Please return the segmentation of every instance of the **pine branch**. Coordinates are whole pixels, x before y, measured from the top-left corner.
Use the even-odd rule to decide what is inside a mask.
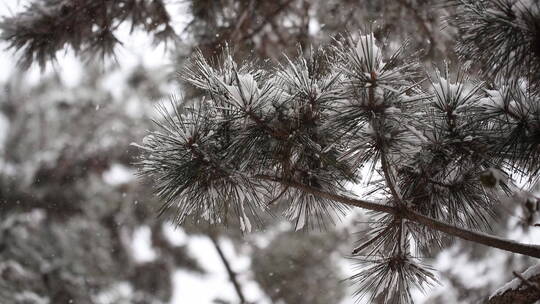
[[[461,59],[471,61],[474,65],[478,66],[485,77],[493,79],[506,79],[510,77],[518,78],[523,77],[529,80],[532,88],[537,94],[540,86],[539,72],[540,68],[540,30],[539,13],[540,4],[536,1],[494,0],[452,0],[448,3],[456,5],[456,12],[448,18],[448,23],[456,27],[459,32],[456,50]]]
[[[57,57],[57,53],[68,46],[76,52],[85,55],[89,58],[99,55],[103,58],[110,55],[114,55],[116,45],[121,44],[115,34],[120,25],[125,22],[130,22],[132,31],[138,27],[153,36],[155,43],[178,38],[171,25],[171,18],[162,0],[142,0],[104,1],[86,0],[72,1],[42,0],[31,2],[23,12],[11,17],[6,16],[0,19],[0,39],[8,42],[8,47],[20,52],[19,66],[26,69],[36,61],[43,69],[48,62],[54,62]]]
[[[466,229],[451,225],[418,213],[409,209],[401,207],[394,207],[364,200],[360,200],[353,198],[337,194],[325,192],[309,186],[293,181],[282,180],[273,176],[258,175],[256,178],[269,181],[277,182],[281,184],[299,189],[305,192],[309,193],[354,207],[401,216],[403,218],[423,225],[430,228],[468,241],[511,252],[525,255],[537,258],[540,258],[540,246],[520,243],[487,234]]]
[[[537,166],[530,161],[537,145],[539,108],[526,94],[514,104],[509,97],[500,102],[491,90],[492,99],[483,98],[483,83],[472,81],[461,71],[451,80],[447,68],[431,80],[432,95],[420,89],[419,64],[405,56],[402,47],[387,60],[372,34],[361,35],[356,42],[351,36],[334,48],[330,57],[315,51],[309,57],[303,54],[272,71],[258,69],[252,64],[238,66],[226,50],[223,62],[216,67],[210,65],[200,54],[188,69],[186,80],[206,92],[210,99],[201,101],[189,112],[164,117],[168,121],[161,132],[152,132],[144,146],[143,173],[151,175],[158,181],[158,192],[180,223],[187,217],[217,223],[225,222],[230,211],[236,213],[242,229],[251,227],[249,218],[257,219],[257,211],[263,211],[262,197],[276,200],[285,194],[287,207],[284,215],[294,223],[297,230],[306,227],[324,227],[331,214],[340,215],[350,206],[375,211],[377,220],[371,230],[371,240],[357,248],[355,252],[369,248],[367,258],[358,258],[362,271],[349,278],[359,288],[356,294],[363,297],[368,290],[375,294],[390,289],[384,300],[411,304],[410,289],[415,288],[422,290],[437,280],[429,268],[411,254],[411,248],[429,248],[442,243],[441,233],[506,251],[540,258],[540,246],[520,243],[479,232],[490,224],[498,199],[482,182],[481,173],[491,168],[503,170],[505,165],[528,170],[534,174]],[[368,193],[391,195],[386,204],[350,197],[342,184],[357,182],[362,167],[369,166],[371,174],[381,165],[383,179]],[[504,191],[509,188],[502,182],[498,186]],[[515,116],[505,120],[510,109]]]
[[[279,183],[285,186],[292,187],[317,196],[327,199],[342,203],[349,206],[356,207],[379,212],[391,214],[396,214],[396,209],[390,206],[366,200],[361,200],[338,195],[334,193],[325,192],[310,186],[308,186],[298,182],[290,180],[286,180],[276,177],[261,174],[254,177],[257,179],[275,182]]]
[[[425,226],[450,235],[458,237],[465,240],[511,252],[525,255],[537,258],[540,258],[540,246],[536,245],[519,243],[506,239],[484,233],[462,228],[442,222],[438,220],[422,215],[411,210],[405,209],[402,214],[404,218],[425,225]]]

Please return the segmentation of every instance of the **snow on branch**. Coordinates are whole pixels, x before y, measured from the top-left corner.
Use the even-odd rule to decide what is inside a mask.
[[[540,263],[529,268],[521,274],[514,273],[517,277],[501,287],[494,292],[489,299],[489,304],[518,303],[533,303],[540,299]]]

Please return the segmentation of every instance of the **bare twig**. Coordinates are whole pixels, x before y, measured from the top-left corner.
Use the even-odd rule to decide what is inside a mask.
[[[263,20],[259,26],[251,31],[251,32],[245,35],[240,38],[240,41],[249,39],[254,36],[259,32],[267,25],[270,20],[274,18],[285,9],[294,1],[292,0],[287,0],[275,10],[273,12],[266,16],[265,20]]]
[[[419,15],[418,8],[415,7],[406,1],[402,0],[398,0],[399,3],[405,8],[410,11],[411,14],[415,20],[417,24],[425,35],[426,35],[429,42],[429,48],[426,54],[427,57],[431,57],[433,56],[434,48],[436,41],[433,37],[432,33],[431,32],[427,26],[424,19]]]
[[[217,239],[213,236],[209,236],[220,257],[221,260],[225,267],[229,277],[229,279],[232,283],[233,284],[241,304],[243,304],[247,303],[246,301],[240,285],[237,279],[237,275],[232,269],[228,260],[224,254],[221,248]]]
[[[534,283],[525,278],[520,274],[515,271],[512,271],[513,275],[520,279],[524,284],[534,289],[538,292],[540,293],[540,289],[537,284]]]

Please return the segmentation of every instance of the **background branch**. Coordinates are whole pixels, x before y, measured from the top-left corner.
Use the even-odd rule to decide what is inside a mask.
[[[234,286],[235,290],[237,294],[241,304],[247,303],[241,287],[237,279],[237,274],[233,271],[229,262],[227,258],[221,248],[218,241],[215,236],[210,235],[209,237],[211,240],[214,246],[220,257],[220,258],[226,269],[229,277],[229,279]]]

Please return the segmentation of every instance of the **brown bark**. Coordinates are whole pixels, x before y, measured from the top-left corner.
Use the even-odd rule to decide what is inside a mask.
[[[520,243],[483,233],[470,230],[439,221],[406,208],[405,206],[397,206],[395,207],[378,203],[352,198],[337,194],[325,192],[315,188],[293,181],[283,180],[279,178],[265,175],[258,175],[257,178],[275,182],[307,192],[318,196],[324,198],[343,203],[350,206],[357,207],[369,210],[399,215],[403,218],[426,226],[432,229],[469,241],[511,252],[525,255],[537,258],[540,258],[540,246],[536,245]]]
[[[513,280],[519,280],[519,285],[514,289],[510,289],[493,297],[491,297],[487,303],[490,304],[531,304],[536,302],[540,300],[540,274],[536,274],[528,278],[520,278],[518,277]]]

